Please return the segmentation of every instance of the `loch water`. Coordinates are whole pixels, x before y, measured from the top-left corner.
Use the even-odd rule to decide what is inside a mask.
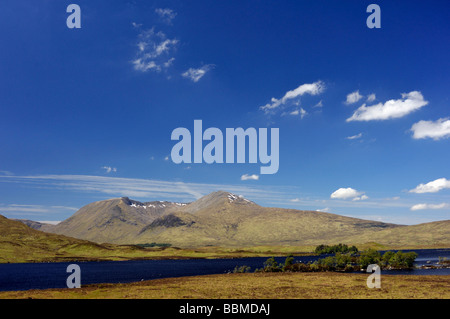
[[[81,285],[101,283],[125,283],[162,278],[216,274],[222,274],[232,272],[235,267],[245,265],[251,267],[252,272],[257,268],[261,268],[268,257],[250,257],[248,258],[220,259],[194,259],[172,260],[144,260],[122,261],[80,262],[34,263],[0,264],[0,291],[58,288],[66,288],[66,279],[71,274],[66,272],[67,266],[74,263],[79,264],[81,271]],[[414,266],[419,267],[425,265],[436,265],[440,257],[450,258],[450,249],[424,249],[426,250],[401,250],[405,252],[415,251],[418,255]],[[381,274],[424,275],[450,275],[450,269],[416,269],[399,271],[391,270],[383,270]],[[314,261],[324,256],[294,256],[294,261],[305,262]],[[285,257],[275,257],[277,262],[284,263]]]

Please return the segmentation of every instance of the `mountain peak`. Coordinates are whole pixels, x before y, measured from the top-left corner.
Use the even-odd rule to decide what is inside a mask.
[[[226,200],[230,203],[237,202],[241,202],[254,203],[247,199],[246,199],[241,195],[237,195],[230,192],[219,190],[220,191],[213,192],[200,198],[199,200],[206,201],[217,201]]]
[[[193,213],[211,207],[217,208],[218,207],[222,207],[223,205],[236,204],[241,204],[239,205],[248,204],[256,204],[251,201],[245,198],[241,195],[237,195],[229,192],[223,191],[216,191],[204,196],[193,202],[187,205],[183,209],[183,211]]]

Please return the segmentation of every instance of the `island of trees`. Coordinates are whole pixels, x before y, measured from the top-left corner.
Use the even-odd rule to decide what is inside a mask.
[[[334,254],[334,255],[321,258],[313,262],[304,263],[300,262],[294,262],[294,256],[288,256],[283,263],[278,263],[273,256],[265,261],[262,268],[254,270],[257,272],[310,272],[331,271],[348,272],[363,271],[367,269],[368,265],[372,264],[376,264],[383,270],[389,270],[398,269],[405,270],[414,268],[414,262],[418,255],[415,252],[387,251],[383,254],[375,249],[369,249],[359,253],[355,246],[350,247],[340,244],[335,246],[317,245],[315,252],[318,254]],[[251,267],[245,266],[234,268],[234,272],[249,272]]]

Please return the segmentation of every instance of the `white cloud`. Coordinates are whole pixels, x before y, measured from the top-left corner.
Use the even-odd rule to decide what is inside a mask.
[[[421,203],[423,204],[418,204],[414,205],[409,209],[413,211],[420,210],[430,210],[445,209],[450,207],[450,204],[446,203],[436,204],[431,204]]]
[[[304,117],[305,115],[306,117],[307,113],[303,108],[300,108],[300,115],[302,120]]]
[[[411,127],[411,131],[413,131],[413,138],[416,139],[433,138],[431,139],[437,140],[450,137],[450,118],[441,118],[435,122],[431,121],[420,121],[416,123]]]
[[[323,107],[323,103],[321,99],[315,106],[314,104],[314,108],[322,108]]]
[[[369,198],[367,195],[360,195],[362,196],[358,196],[352,199],[352,201],[356,201],[365,200]]]
[[[198,82],[204,75],[214,67],[214,65],[210,64],[209,65],[205,65],[199,68],[190,68],[182,74],[182,76],[191,80],[194,82]]]
[[[292,116],[300,115],[301,119],[302,119],[308,114],[307,111],[300,107],[300,109],[297,109],[289,113],[289,115],[294,115]]]
[[[259,176],[255,174],[251,175],[245,174],[241,176],[241,180],[243,181],[250,180],[259,180]]]
[[[290,202],[292,202],[296,203],[301,202],[301,199],[297,198],[293,198],[295,199],[291,199]]]
[[[62,221],[49,221],[43,220],[45,221],[38,221],[38,222],[46,224],[56,225],[60,223]]]
[[[141,24],[139,24],[135,22],[132,22],[132,26],[135,28],[139,28],[143,25]]]
[[[154,46],[153,52],[149,53],[149,57],[157,57],[164,53],[167,53],[170,49],[171,47],[175,46],[178,42],[178,40],[174,39],[167,39]]]
[[[294,100],[304,95],[304,94],[317,95],[323,92],[325,88],[323,81],[318,81],[313,83],[300,85],[300,86],[293,90],[286,92],[284,96],[280,99],[272,98],[270,103],[260,107],[260,109],[266,112],[277,108],[285,104],[290,101]]]
[[[132,61],[135,70],[143,72],[153,69],[159,72],[161,69],[161,67],[157,65],[154,61],[147,61],[143,59],[139,58],[136,58],[138,59]]]
[[[422,94],[416,90],[411,92],[402,94],[402,99],[396,100],[390,100],[384,103],[380,103],[368,107],[364,104],[356,110],[352,116],[346,120],[347,122],[354,121],[384,120],[402,117],[410,113],[415,111],[428,104],[428,101],[425,101]]]
[[[347,137],[345,138],[351,140],[358,139],[362,137],[362,133],[359,133],[359,134]]]
[[[347,95],[346,102],[346,104],[352,104],[357,102],[364,97],[361,94],[360,96],[359,90],[354,92],[353,92]]]
[[[170,58],[167,62],[163,62],[165,63],[163,64],[165,68],[171,67],[170,66],[174,63],[172,62],[176,59],[172,57],[173,58]]]
[[[445,178],[441,178],[430,182],[426,184],[419,184],[416,188],[409,191],[409,192],[414,193],[435,193],[440,191],[441,190],[445,189],[450,188],[450,181]]]
[[[177,13],[172,10],[173,9],[165,8],[166,9],[161,8],[157,8],[156,10],[155,8],[155,13],[157,13],[163,21],[164,21],[169,24],[171,24],[173,19],[176,17]]]
[[[179,42],[177,39],[168,39],[164,33],[160,31],[156,33],[153,27],[152,29],[141,30],[138,35],[137,50],[136,57],[131,62],[135,70],[142,72],[146,72],[149,70],[160,72],[163,67],[169,67],[172,63],[174,59],[173,57],[167,59],[167,57]],[[132,24],[137,28],[138,25]]]
[[[328,207],[322,209],[318,209],[315,211],[320,212],[329,212],[332,210]]]
[[[376,100],[376,96],[373,92],[373,94],[370,94],[367,98],[367,102],[369,102],[369,103],[374,101]]]
[[[106,173],[108,174],[112,172],[117,172],[117,168],[106,166],[104,166],[100,168],[105,169]]]
[[[332,193],[330,196],[331,199],[351,199],[355,201],[368,199],[368,197],[362,192],[360,192],[352,188],[339,188],[339,189]]]
[[[166,161],[170,160],[169,159],[169,156],[167,156],[163,159]]]

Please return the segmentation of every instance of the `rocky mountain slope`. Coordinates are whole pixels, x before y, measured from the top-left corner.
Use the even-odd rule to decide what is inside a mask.
[[[263,207],[247,199],[228,192],[218,191],[205,196],[191,203],[153,202],[142,203],[125,197],[96,202],[85,206],[68,219],[46,230],[56,233],[97,242],[123,244],[168,243],[178,247],[198,247],[207,246],[244,247],[262,245],[309,245],[341,243],[354,244],[372,242],[400,245],[423,245],[450,244],[450,221],[446,221],[410,226],[405,226],[360,219],[322,212]]]
[[[174,211],[184,206],[186,204],[160,201],[142,203],[138,201],[131,200],[126,197],[118,198],[100,201],[89,204],[81,208],[72,216],[51,228],[45,230],[55,233],[102,243],[104,242],[115,243],[132,243],[141,230],[157,218],[168,212]]]

